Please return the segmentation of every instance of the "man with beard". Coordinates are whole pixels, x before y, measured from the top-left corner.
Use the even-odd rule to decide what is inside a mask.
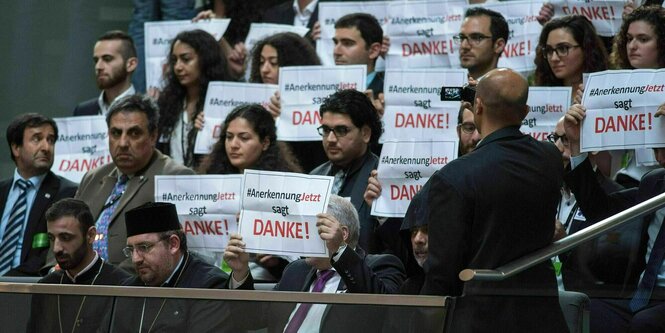
[[[493,69],[497,68],[498,60],[503,52],[509,37],[509,32],[508,25],[504,17],[500,13],[480,7],[474,7],[468,9],[465,14],[465,18],[461,26],[460,34],[453,36],[453,40],[459,49],[459,56],[461,67],[468,69],[469,76],[475,79],[479,79],[483,75]]]
[[[18,116],[7,126],[6,134],[12,158],[16,166],[13,176],[0,182],[0,211],[2,215],[0,222],[0,275],[18,275],[39,276],[39,270],[44,265],[49,248],[44,211],[52,204],[62,198],[72,197],[76,190],[76,184],[56,175],[50,171],[53,161],[55,143],[58,137],[57,124],[51,119],[38,114],[31,113]]]
[[[56,284],[104,285],[118,285],[124,280],[130,278],[129,274],[103,261],[91,247],[96,234],[93,218],[87,205],[79,200],[67,198],[59,201],[52,205],[46,212],[48,235],[54,254],[60,269],[51,273],[39,281],[39,283]],[[112,302],[112,297],[98,297],[84,296],[35,294],[32,299],[30,319],[28,323],[27,332],[84,332],[107,331],[108,325],[108,317],[104,319]]]
[[[190,253],[187,247],[187,239],[179,221],[175,205],[170,203],[150,202],[125,213],[127,240],[123,253],[132,260],[138,275],[126,281],[124,285],[175,288],[206,288],[210,289],[221,288],[227,283],[228,277],[221,269],[205,262]],[[233,328],[227,303],[219,301],[150,298],[124,298],[117,302],[114,328],[119,332],[238,332]]]
[[[73,116],[96,115],[105,115],[113,102],[125,96],[132,95],[136,92],[131,82],[131,77],[138,64],[138,60],[134,43],[131,37],[122,31],[109,31],[100,37],[95,44],[93,52],[93,60],[95,64],[95,69],[96,81],[98,88],[102,91],[99,97],[78,104],[74,110]]]
[[[377,144],[382,131],[382,125],[375,107],[367,96],[361,92],[354,90],[342,90],[331,95],[320,107],[321,125],[318,130],[322,137],[323,148],[326,154],[328,161],[315,168],[310,174],[334,176],[332,194],[348,197],[358,212],[361,229],[358,244],[369,253],[381,252],[381,248],[378,243],[376,230],[379,226],[370,215],[370,206],[366,205],[363,196],[371,171],[378,166],[378,158],[369,148]]]

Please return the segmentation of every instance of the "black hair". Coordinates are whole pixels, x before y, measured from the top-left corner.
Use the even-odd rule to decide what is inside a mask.
[[[158,109],[156,105],[149,97],[140,94],[136,94],[121,98],[113,103],[106,116],[107,126],[110,126],[111,118],[116,114],[120,112],[140,112],[145,114],[148,120],[148,129],[150,133],[154,133],[157,128],[159,117]]]
[[[133,39],[128,34],[123,31],[117,30],[113,30],[107,32],[100,36],[97,40],[98,42],[102,41],[106,41],[117,40],[121,41],[122,46],[120,52],[122,56],[125,61],[130,58],[137,57],[135,45]]]
[[[368,97],[362,92],[352,89],[345,89],[337,92],[329,96],[321,106],[319,111],[321,118],[327,112],[345,114],[349,116],[356,127],[361,128],[366,125],[371,129],[370,145],[376,144],[383,131],[382,125],[380,118],[376,109]]]
[[[95,225],[95,221],[87,204],[81,200],[70,198],[65,198],[56,202],[49,207],[45,214],[46,222],[52,222],[63,217],[69,216],[73,217],[78,221],[80,230],[84,236],[89,228]]]
[[[28,113],[26,114],[22,114],[14,118],[8,126],[6,130],[6,136],[9,147],[10,157],[15,161],[12,151],[12,144],[21,147],[23,143],[24,132],[26,128],[40,127],[44,125],[49,125],[54,129],[55,139],[57,142],[58,134],[58,129],[57,125],[53,119],[44,116],[36,113]]]

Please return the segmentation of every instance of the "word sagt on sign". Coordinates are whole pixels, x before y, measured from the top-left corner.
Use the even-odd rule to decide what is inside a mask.
[[[179,220],[187,237],[188,247],[195,249],[216,252],[223,252],[229,239],[229,235],[237,232],[236,215],[240,210],[242,175],[181,175],[179,176],[155,176],[155,201],[173,203],[177,209]]]
[[[325,176],[316,176],[293,173],[250,170],[245,170],[239,231],[246,245],[246,251],[252,253],[261,253],[283,255],[297,255],[315,257],[327,257],[328,253],[325,243],[318,235],[316,224],[316,215],[326,211],[332,187],[333,177]]]

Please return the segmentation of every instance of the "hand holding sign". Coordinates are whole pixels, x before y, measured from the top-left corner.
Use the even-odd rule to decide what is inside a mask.
[[[583,105],[579,104],[573,104],[565,115],[564,123],[564,127],[566,135],[568,139],[571,151],[571,156],[579,155],[580,149],[580,138],[581,124],[582,120],[586,117],[586,109]]]
[[[369,178],[368,179],[368,185],[364,194],[363,197],[366,203],[371,206],[374,200],[380,196],[382,190],[380,182],[378,180],[378,174],[377,170],[372,170]]]
[[[242,240],[242,236],[238,234],[232,234],[225,249],[223,257],[228,266],[233,270],[232,277],[237,281],[243,280],[247,275],[249,271],[249,254],[245,252],[245,244]]]
[[[318,229],[318,232],[322,240],[324,240],[327,248],[331,256],[335,254],[339,248],[349,236],[349,229],[346,227],[341,225],[339,221],[332,215],[325,213],[317,214],[317,220],[316,224]]]

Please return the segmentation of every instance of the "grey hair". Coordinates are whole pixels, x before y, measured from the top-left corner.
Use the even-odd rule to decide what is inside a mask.
[[[328,204],[327,213],[335,217],[339,221],[342,226],[346,226],[349,230],[349,236],[346,242],[350,247],[355,248],[358,242],[360,229],[358,213],[352,203],[348,200],[336,195],[332,195]]]

